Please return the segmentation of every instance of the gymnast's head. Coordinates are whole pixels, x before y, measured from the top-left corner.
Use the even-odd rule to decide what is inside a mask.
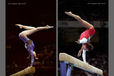
[[[89,42],[82,44],[84,47],[82,47],[88,51],[92,51],[94,48],[94,47],[90,42]]]
[[[86,50],[90,51],[94,49],[93,45],[89,42],[91,41],[89,41],[85,38],[84,38],[80,40],[79,38],[77,42],[76,40],[76,43],[81,44],[82,44],[82,48]]]

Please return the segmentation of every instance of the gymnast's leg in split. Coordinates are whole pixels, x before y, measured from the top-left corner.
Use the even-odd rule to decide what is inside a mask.
[[[85,31],[81,33],[80,38],[78,41],[75,41],[79,44],[82,44],[82,46],[78,53],[78,57],[81,56],[82,53],[82,58],[85,63],[86,61],[86,51],[93,50],[93,46],[90,42],[90,38],[95,34],[95,30],[93,26],[93,25],[88,22],[84,20],[79,16],[74,14],[71,12],[65,12],[66,15],[67,13],[67,15],[72,17],[76,19],[79,23],[85,27],[87,29]]]
[[[72,17],[76,19],[79,23],[85,27],[87,29],[85,31],[81,33],[80,37],[81,38],[77,40],[79,41],[75,41],[79,44],[82,44],[82,46],[80,50],[79,51],[77,56],[80,57],[82,54],[82,58],[85,63],[86,63],[86,51],[93,50],[94,47],[93,46],[90,42],[90,38],[95,34],[95,30],[92,24],[91,24],[84,20],[79,16],[74,14],[71,12],[65,12],[66,15],[67,13],[67,15]]]
[[[53,28],[53,26],[49,26],[47,25],[43,27],[37,27],[27,26],[19,24],[17,24],[15,25],[20,27],[20,29],[26,29],[26,30],[21,32],[20,34],[19,32],[19,38],[25,43],[25,47],[30,54],[31,56],[31,62],[30,66],[33,66],[34,62],[34,58],[37,58],[36,55],[35,51],[33,51],[34,49],[34,44],[32,40],[28,38],[28,36],[36,32],[41,30]]]

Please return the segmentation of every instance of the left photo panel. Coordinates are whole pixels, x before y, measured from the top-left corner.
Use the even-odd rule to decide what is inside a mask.
[[[43,0],[21,0],[6,0],[6,76],[56,76],[56,0],[49,0],[51,1]]]

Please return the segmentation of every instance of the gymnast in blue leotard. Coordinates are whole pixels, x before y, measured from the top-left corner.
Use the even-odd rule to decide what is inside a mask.
[[[25,47],[29,53],[31,57],[31,62],[30,66],[33,66],[34,62],[34,58],[38,59],[37,58],[36,53],[35,54],[34,47],[35,47],[33,41],[32,40],[28,38],[28,36],[36,32],[41,30],[53,28],[53,26],[49,26],[47,25],[43,27],[37,27],[27,26],[19,24],[17,24],[15,25],[20,27],[20,29],[27,29],[25,30],[20,33],[19,34],[19,38],[25,43]]]

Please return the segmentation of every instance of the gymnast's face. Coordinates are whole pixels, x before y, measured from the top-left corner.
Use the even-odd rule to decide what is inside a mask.
[[[88,51],[87,44],[85,43],[86,44],[82,44],[82,48],[87,51]]]
[[[86,50],[90,51],[94,49],[93,45],[91,43],[87,42],[88,43],[83,44],[83,48]]]

